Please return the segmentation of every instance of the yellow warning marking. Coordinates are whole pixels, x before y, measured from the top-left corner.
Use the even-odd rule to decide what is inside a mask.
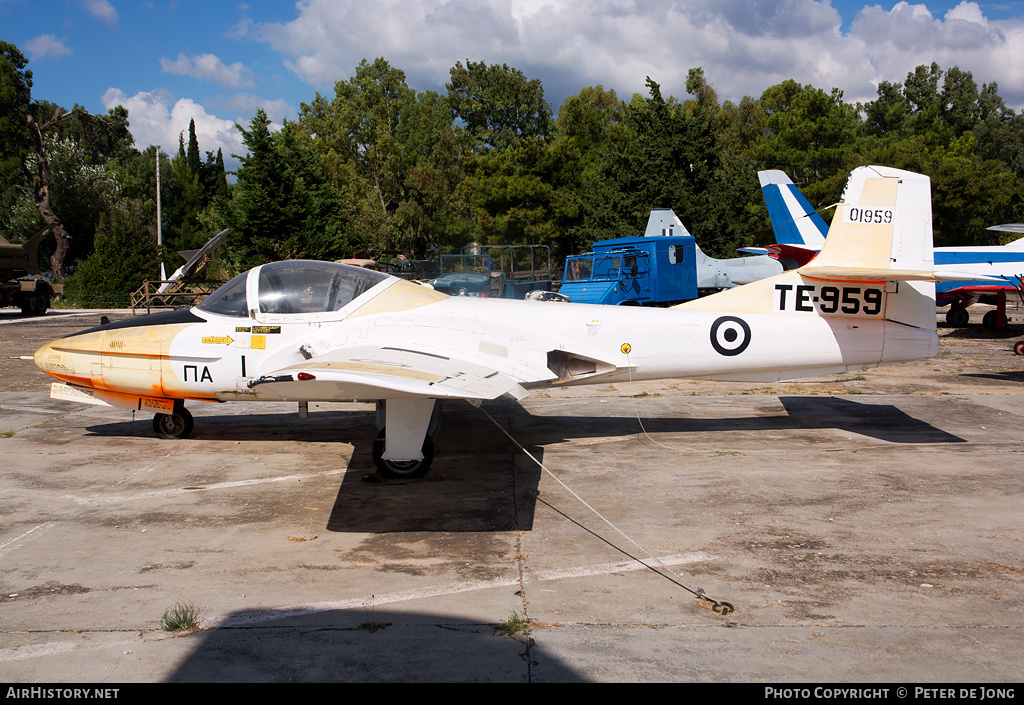
[[[201,338],[203,344],[223,344],[228,345],[234,342],[233,338],[226,336],[205,336]]]
[[[630,344],[624,342],[620,348],[620,349],[623,354],[628,354],[631,352],[631,348]]]
[[[252,335],[250,348],[256,350],[266,350],[266,335]]]

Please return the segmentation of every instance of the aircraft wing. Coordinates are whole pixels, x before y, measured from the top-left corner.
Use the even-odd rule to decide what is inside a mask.
[[[249,386],[258,396],[264,390],[274,397],[284,396],[296,400],[337,400],[407,398],[460,399],[479,401],[496,398],[508,394],[519,400],[527,394],[515,375],[473,361],[452,356],[448,351],[429,351],[409,346],[396,345],[392,346],[347,346],[315,357],[304,363],[287,367],[253,381]],[[524,373],[532,377],[538,377],[537,371]]]
[[[1006,224],[1001,224],[988,227],[987,230],[1019,233],[1024,235],[1024,224],[1018,223],[1010,223]],[[1024,247],[1024,238],[1021,238],[1005,245],[1005,247]]]
[[[829,281],[930,281],[934,282],[953,281],[985,281],[1006,284],[1006,280],[1002,278],[949,270],[905,270],[859,267],[814,266],[810,265],[799,270],[806,278]]]
[[[937,291],[937,298],[942,305],[954,301],[965,307],[981,302],[988,303],[995,301],[994,297],[1010,293],[1019,294],[1021,290],[1011,282],[1004,282],[1000,284],[985,285],[981,284],[971,284],[950,288],[943,288]]]
[[[818,253],[818,249],[801,245],[775,244],[765,246],[765,249],[778,259],[790,259],[795,262],[797,266],[804,266],[814,258]]]

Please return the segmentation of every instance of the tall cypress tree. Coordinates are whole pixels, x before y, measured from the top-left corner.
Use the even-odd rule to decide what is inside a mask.
[[[193,118],[189,126],[189,138],[187,154],[187,168],[194,174],[201,177],[201,173],[203,166],[201,161],[199,148],[195,128],[195,123]]]

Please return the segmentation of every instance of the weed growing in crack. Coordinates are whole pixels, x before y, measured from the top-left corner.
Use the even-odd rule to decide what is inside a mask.
[[[505,636],[513,636],[519,634],[528,635],[530,631],[530,620],[513,609],[508,619],[494,626],[495,633]]]
[[[199,608],[189,603],[179,602],[167,609],[159,621],[159,625],[162,630],[169,632],[199,631]]]

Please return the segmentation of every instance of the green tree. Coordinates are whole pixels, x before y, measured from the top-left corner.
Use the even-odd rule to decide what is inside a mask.
[[[101,216],[118,207],[122,199],[120,186],[115,177],[102,165],[90,164],[88,151],[72,139],[51,133],[44,136],[44,147],[47,160],[52,169],[51,194],[54,211],[69,232],[76,235],[70,242],[66,257],[69,269],[73,269],[79,261],[86,258],[93,250],[93,241]]]
[[[902,84],[883,81],[879,85],[877,90],[878,98],[860,107],[865,114],[864,130],[867,134],[879,137],[897,136],[901,134],[906,120],[911,111],[911,107],[903,92]]]
[[[751,154],[763,168],[782,169],[799,185],[810,202],[819,204],[833,198],[841,189],[857,160],[856,145],[859,123],[856,106],[844,103],[842,90],[834,88],[829,92],[808,85],[802,86],[791,79],[769,88],[761,95],[760,102],[765,114],[763,125],[764,133],[751,147]]]
[[[515,147],[523,139],[530,137],[548,137],[552,122],[550,105],[544,100],[542,82],[538,79],[527,79],[523,72],[506,64],[489,66],[483,62],[472,62],[467,59],[465,66],[460,61],[450,70],[451,82],[446,85],[453,116],[464,123],[467,130],[480,145],[499,150]]]
[[[50,227],[55,243],[50,262],[54,276],[61,280],[66,276],[65,261],[71,251],[72,235],[81,238],[89,234],[70,232],[58,214],[53,201],[54,175],[47,153],[47,133],[78,132],[95,136],[107,131],[107,140],[95,140],[89,144],[97,160],[109,150],[124,149],[129,143],[127,113],[123,108],[110,111],[107,118],[93,116],[77,105],[72,111],[44,102],[33,102],[31,98],[32,74],[27,68],[27,61],[15,45],[0,41],[0,136],[4,145],[0,148],[0,175],[5,179],[3,203],[17,211],[16,202],[26,193],[30,196],[42,223]]]
[[[636,234],[633,222],[621,217],[622,208],[627,207],[616,181],[609,176],[614,172],[613,164],[619,155],[628,153],[635,147],[636,133],[625,124],[627,105],[612,91],[606,91],[602,86],[584,87],[577,95],[568,97],[561,106],[553,131],[552,150],[559,155],[561,199],[566,203],[559,225],[565,229],[556,252],[559,256],[589,251],[595,240]],[[570,204],[575,214],[570,216]]]
[[[459,185],[465,177],[465,141],[452,125],[450,108],[446,97],[432,91],[420,92],[403,113],[397,129],[397,138],[407,169],[404,176],[403,199],[395,210],[394,220],[398,246],[412,249],[416,254],[453,248],[465,241],[469,227],[468,206],[458,192]]]
[[[5,185],[20,179],[22,164],[32,151],[32,140],[28,130],[29,108],[31,103],[32,71],[27,69],[28,61],[14,45],[0,41],[0,175]]]
[[[185,149],[183,138],[180,137],[178,153],[171,159],[169,172],[161,169],[161,201],[163,221],[162,225],[163,241],[169,251],[191,250],[202,246],[208,237],[206,229],[199,220],[204,206],[203,189],[200,170],[194,168],[190,162],[189,151],[198,154],[198,147]],[[177,256],[171,255],[170,260]]]
[[[313,103],[300,106],[300,124],[343,159],[356,165],[359,173],[372,184],[375,197],[382,213],[394,210],[401,199],[405,165],[398,142],[397,130],[404,111],[408,109],[414,99],[414,91],[406,85],[404,72],[391,66],[381,57],[369,64],[364,58],[349,81],[338,81],[335,85],[335,98],[329,102],[318,93]]]
[[[698,114],[688,113],[673,96],[666,100],[662,95],[660,85],[648,77],[649,98],[643,99],[638,96],[626,107],[624,123],[635,135],[635,140],[624,144],[625,150],[617,153],[611,164],[615,188],[628,199],[620,213],[628,221],[631,234],[641,233],[651,208],[672,208],[702,244],[710,243],[720,235],[721,224],[716,222],[714,196],[720,176],[720,154],[713,128],[715,117],[702,111]]]
[[[585,153],[595,149],[606,142],[613,127],[622,123],[625,111],[625,104],[619,100],[614,90],[605,90],[602,85],[582,88],[579,93],[564,99],[554,124],[553,136],[557,139],[567,139],[573,141],[575,145]]]
[[[301,106],[299,123],[321,156],[332,183],[361,198],[358,217],[361,231],[373,234],[374,246],[383,249],[407,248],[419,253],[443,247],[466,232],[465,204],[458,199],[456,188],[463,175],[461,159],[467,140],[452,126],[451,110],[446,97],[430,91],[418,94],[406,85],[404,73],[380,57],[371,64],[362,60],[352,78],[336,82],[333,100],[317,94],[314,100]]]
[[[347,194],[326,181],[320,155],[310,148],[308,137],[293,123],[287,122],[279,132],[271,133],[265,111],[259,109],[247,129],[238,126],[248,150],[237,173],[237,182],[228,217],[230,229],[228,242],[230,259],[239,271],[265,262],[286,259],[336,259],[368,248],[365,236],[352,227],[355,211]]]
[[[227,198],[229,189],[222,151],[219,147],[215,156],[210,150],[206,152],[206,159],[202,171],[202,176],[204,203],[209,204],[220,198]]]
[[[473,240],[488,244],[537,244],[550,246],[555,257],[564,257],[573,248],[562,238],[579,216],[576,183],[578,152],[567,140],[551,144],[540,138],[526,138],[516,147],[468,158],[468,175],[461,188],[466,200],[474,206],[474,228],[471,234]]]
[[[980,97],[978,89],[971,72],[964,72],[957,65],[946,71],[943,81],[943,88],[940,94],[940,112],[942,119],[949,127],[953,137],[958,138],[974,128],[980,119],[981,113]]]
[[[154,279],[157,269],[157,256],[148,234],[148,220],[140,211],[137,204],[126,203],[100,214],[94,242],[94,250],[79,266],[68,282],[67,292],[70,299],[91,303],[99,298],[106,305],[129,305],[129,295],[139,287],[144,279]]]
[[[200,154],[194,119],[190,119],[189,130],[189,138],[186,156],[186,162],[187,168],[201,180],[202,175],[201,173],[203,166],[201,159]]]
[[[933,223],[936,245],[999,245],[999,234],[986,229],[989,225],[1018,221],[1024,196],[1024,183],[1002,164],[995,160],[986,160],[979,157],[976,137],[968,130],[947,147],[932,149],[921,171],[931,177],[933,198]]]
[[[983,159],[991,159],[1001,162],[1019,178],[1024,180],[1024,113],[1019,114],[1008,108],[998,92],[998,85],[994,82],[983,86],[979,95],[980,120],[974,126],[973,131],[978,141],[978,154]]]

